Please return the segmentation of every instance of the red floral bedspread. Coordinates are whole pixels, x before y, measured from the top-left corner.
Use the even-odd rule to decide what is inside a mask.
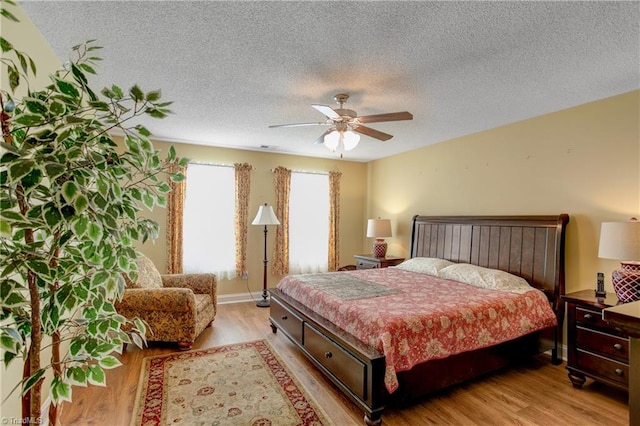
[[[538,330],[556,325],[557,321],[546,297],[541,291],[535,290],[519,294],[480,288],[423,274],[392,268],[336,272],[336,279],[343,273],[349,282],[356,278],[376,283],[372,286],[381,289],[386,287],[392,291],[371,292],[360,298],[322,291],[300,280],[309,277],[292,275],[282,279],[276,287],[363,342],[383,353],[386,359],[385,385],[390,393],[398,388],[396,372],[405,371],[422,362],[501,343]]]

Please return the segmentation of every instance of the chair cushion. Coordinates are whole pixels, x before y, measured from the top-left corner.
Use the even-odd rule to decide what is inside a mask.
[[[127,288],[144,288],[148,289],[159,288],[163,288],[161,275],[151,260],[147,256],[141,255],[136,261],[138,270],[138,278],[136,282],[126,279]]]

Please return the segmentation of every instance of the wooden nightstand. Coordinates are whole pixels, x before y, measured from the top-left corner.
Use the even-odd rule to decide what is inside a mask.
[[[378,258],[370,254],[359,254],[354,256],[356,260],[356,266],[358,270],[363,269],[386,268],[390,266],[395,266],[403,262],[405,258],[396,257],[392,257]]]
[[[598,381],[627,390],[629,385],[629,336],[602,319],[602,310],[618,304],[618,300],[614,293],[607,293],[606,298],[596,298],[593,290],[585,290],[564,295],[563,299],[567,302],[567,343],[568,355],[567,368],[570,379],[574,387],[581,388],[586,380],[586,376]]]

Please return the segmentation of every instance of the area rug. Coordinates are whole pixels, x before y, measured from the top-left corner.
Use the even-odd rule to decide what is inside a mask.
[[[138,426],[165,425],[245,425],[249,426],[288,425],[326,425],[331,424],[326,415],[265,339],[213,348],[144,358],[131,424]]]

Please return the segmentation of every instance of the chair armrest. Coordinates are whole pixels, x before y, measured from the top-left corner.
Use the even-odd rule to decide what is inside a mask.
[[[215,298],[216,292],[216,274],[195,273],[193,274],[167,274],[161,275],[164,288],[184,288],[191,289],[196,294],[208,294]]]
[[[116,309],[120,310],[141,311],[189,312],[195,312],[196,307],[194,294],[192,290],[184,288],[163,288],[159,289],[126,289],[124,293],[121,301],[116,303]]]

